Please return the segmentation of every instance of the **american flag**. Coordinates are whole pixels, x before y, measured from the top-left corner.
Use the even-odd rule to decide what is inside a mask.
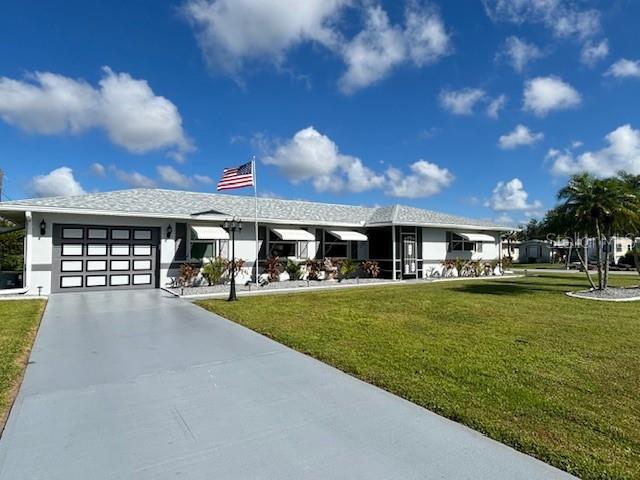
[[[235,189],[254,185],[254,181],[252,167],[252,161],[235,168],[224,168],[222,177],[217,185],[217,191]]]

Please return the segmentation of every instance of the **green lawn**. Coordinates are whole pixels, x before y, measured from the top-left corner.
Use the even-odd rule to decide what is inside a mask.
[[[584,478],[640,478],[640,303],[607,303],[568,298],[561,292],[585,288],[586,280],[581,276],[547,274],[528,278],[405,285],[241,298],[236,304],[220,300],[203,301],[198,304],[342,370],[482,432],[491,437]],[[639,277],[612,277],[615,285],[638,283]]]
[[[0,429],[4,423],[20,383],[42,314],[46,302],[42,300],[7,300],[0,302]]]
[[[510,269],[558,269],[565,270],[565,263],[513,263]]]

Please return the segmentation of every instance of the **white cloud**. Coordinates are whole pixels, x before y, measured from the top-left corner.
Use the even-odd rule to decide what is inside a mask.
[[[612,64],[606,72],[605,71],[605,76],[612,76],[618,78],[640,78],[640,60],[630,60],[623,58]]]
[[[152,188],[156,187],[156,183],[153,179],[138,172],[134,171],[127,172],[118,168],[114,166],[110,166],[109,170],[114,173],[117,179],[126,184],[133,187],[142,188]]]
[[[188,20],[194,25],[200,47],[209,66],[237,77],[247,61],[266,60],[280,65],[289,50],[306,42],[315,42],[332,48],[336,46],[339,36],[335,29],[335,24],[340,18],[344,7],[349,4],[350,0],[306,0],[302,2],[295,0],[188,0],[184,6],[183,11]]]
[[[528,211],[540,209],[542,205],[538,200],[531,203],[528,202],[529,195],[524,189],[523,184],[519,178],[514,178],[507,182],[498,182],[495,188],[493,189],[491,198],[485,205],[496,211]]]
[[[214,181],[211,177],[204,175],[195,174],[194,176],[193,174],[193,179],[197,182],[202,184],[209,185],[214,183]]]
[[[182,119],[175,105],[165,98],[155,95],[145,80],[136,80],[126,73],[115,73],[106,66],[99,87],[95,88],[86,82],[47,72],[37,72],[28,76],[26,81],[0,77],[0,118],[9,124],[29,132],[47,135],[71,133],[76,134],[94,128],[103,128],[114,144],[120,146],[133,153],[142,153],[171,147],[173,156],[180,159],[193,148],[182,128]]]
[[[91,173],[97,176],[103,177],[106,176],[106,170],[105,166],[98,162],[94,162],[90,167]]]
[[[627,124],[619,127],[605,136],[608,146],[600,150],[588,151],[576,156],[569,150],[550,149],[547,158],[553,161],[551,171],[556,175],[569,175],[586,171],[601,177],[613,176],[618,172],[623,170],[636,175],[640,175],[640,130],[633,129],[631,125]]]
[[[166,98],[156,95],[145,80],[133,79],[128,73],[115,73],[107,66],[97,88],[83,81],[48,72],[36,72],[28,76],[27,80],[15,80],[0,76],[0,118],[7,123],[30,132],[47,135],[71,133],[76,134],[94,128],[100,128],[105,131],[113,143],[133,153],[145,153],[153,150],[171,148],[170,154],[180,161],[193,148],[182,127],[182,120],[175,105]]]
[[[348,69],[339,80],[339,86],[342,92],[348,94],[382,80],[398,65],[409,62],[419,67],[431,64],[449,53],[451,49],[449,36],[439,15],[434,9],[419,9],[417,3],[411,3],[405,13],[405,26],[391,25],[387,13],[379,6],[367,7],[365,28],[342,47],[342,55]]]
[[[527,42],[515,36],[512,36],[507,38],[502,49],[498,54],[498,57],[506,58],[509,64],[518,72],[522,72],[528,63],[542,57],[543,53],[535,44]]]
[[[554,110],[562,110],[571,108],[580,104],[582,99],[579,93],[570,85],[559,78],[554,76],[537,77],[525,83],[524,92],[524,111],[530,111],[539,116],[544,116]]]
[[[580,59],[582,63],[588,66],[593,66],[600,61],[607,57],[609,53],[609,48],[608,41],[609,40],[605,39],[597,43],[591,41],[585,42],[583,46],[581,51],[581,55]]]
[[[506,95],[502,94],[490,101],[487,107],[486,114],[491,118],[497,119],[499,116],[499,112],[503,109],[507,99]]]
[[[383,7],[367,2],[360,3],[348,0],[222,0],[188,0],[183,9],[185,15],[195,28],[199,44],[207,62],[213,70],[226,73],[240,83],[243,70],[249,65],[266,61],[279,67],[284,63],[289,51],[305,43],[320,45],[342,58],[348,68],[339,80],[340,90],[347,94],[382,80],[397,66],[408,63],[420,67],[433,63],[451,51],[450,38],[436,9],[411,0],[405,8],[404,25],[392,25]],[[345,7],[354,7],[365,16],[365,28],[350,39],[339,30]]]
[[[398,197],[413,198],[426,197],[434,195],[450,185],[455,179],[454,175],[447,169],[425,160],[418,160],[410,166],[411,174],[405,175],[397,168],[389,168],[386,173],[388,181],[388,187],[386,193],[391,196]]]
[[[384,176],[377,174],[365,166],[359,158],[340,153],[336,144],[328,137],[320,133],[311,126],[296,133],[293,138],[282,144],[266,155],[263,160],[265,164],[277,166],[285,176],[295,183],[311,180],[317,191],[337,191],[346,190],[358,192],[381,187],[384,182]]]
[[[501,213],[499,216],[494,219],[495,222],[499,224],[506,225],[510,225],[514,224],[514,220],[509,214],[505,213]]]
[[[571,0],[483,0],[486,13],[495,22],[502,21],[516,24],[531,23],[540,23],[550,30],[557,37],[576,37],[580,39],[585,39],[593,36],[601,30],[600,13],[594,9],[578,9],[578,3]]]
[[[543,139],[545,135],[541,132],[537,133],[532,132],[529,128],[521,124],[520,124],[515,127],[513,131],[507,134],[500,136],[498,144],[501,149],[513,149],[519,146],[526,145],[531,145]]]
[[[82,195],[86,193],[78,181],[74,177],[72,168],[67,167],[60,167],[45,175],[40,175],[33,178],[28,187],[28,191],[33,195],[37,197],[64,196]]]
[[[439,99],[441,106],[451,113],[459,115],[471,115],[476,104],[485,98],[485,94],[484,90],[475,88],[466,88],[464,89],[455,91],[449,90],[444,90],[440,92]]]
[[[167,165],[163,165],[156,168],[161,181],[168,184],[174,185],[181,188],[188,188],[192,184],[192,180],[187,176],[177,171],[174,167]]]

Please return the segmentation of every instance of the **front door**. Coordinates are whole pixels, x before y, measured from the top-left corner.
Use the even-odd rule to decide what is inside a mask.
[[[414,234],[406,234],[402,233],[402,278],[417,278],[417,261],[416,242],[416,238]]]

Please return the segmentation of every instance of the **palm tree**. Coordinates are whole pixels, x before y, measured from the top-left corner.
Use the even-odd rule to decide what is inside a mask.
[[[620,172],[619,176],[631,193],[637,196],[636,197],[640,198],[640,175],[635,175],[624,172]],[[639,275],[640,275],[640,224],[636,228],[629,232],[632,236],[632,239],[634,243],[632,251],[635,265]]]
[[[546,214],[542,224],[542,228],[548,239],[552,238],[557,241],[567,240],[570,246],[569,254],[567,258],[567,268],[571,252],[571,247],[575,247],[578,259],[586,275],[588,281],[592,289],[596,288],[588,267],[588,247],[587,241],[589,234],[590,224],[581,224],[576,222],[569,214],[564,206],[561,205],[549,210]]]
[[[588,173],[572,176],[567,186],[559,191],[558,199],[562,201],[561,208],[566,216],[566,220],[587,228],[587,233],[594,236],[597,253],[598,289],[606,289],[608,284],[610,257],[612,240],[615,235],[623,232],[636,229],[640,223],[640,197],[629,187],[628,182],[618,178],[599,179]]]

